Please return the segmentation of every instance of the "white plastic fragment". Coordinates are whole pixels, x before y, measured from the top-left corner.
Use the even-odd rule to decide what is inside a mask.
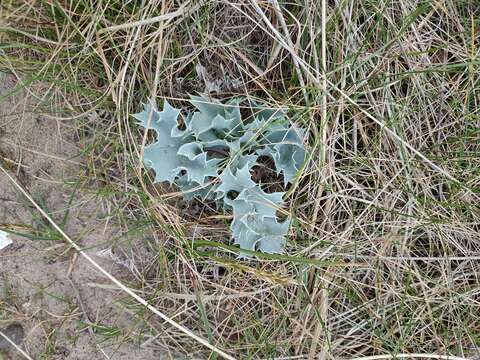
[[[8,237],[9,234],[5,232],[0,230],[0,250],[4,249],[5,248],[14,242]]]

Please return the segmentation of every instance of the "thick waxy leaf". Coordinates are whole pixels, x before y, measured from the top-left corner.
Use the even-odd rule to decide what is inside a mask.
[[[234,220],[232,226],[232,230],[235,243],[239,244],[241,248],[252,249],[253,246],[262,244],[257,243],[265,236],[273,236],[283,239],[288,230],[288,225],[281,227],[279,226],[275,227],[276,222],[276,212],[281,206],[284,193],[279,192],[273,193],[266,193],[250,178],[249,165],[238,170],[235,177],[232,177],[231,170],[226,177],[222,179],[221,188],[222,193],[226,193],[225,204],[231,206],[233,210]],[[233,192],[239,194],[233,199],[229,198],[229,194]],[[283,241],[279,241],[277,250],[283,247]],[[275,248],[272,244],[269,248],[273,249]],[[258,247],[263,251],[263,246]]]
[[[134,115],[140,126],[156,131],[156,141],[145,147],[144,156],[144,163],[155,171],[155,182],[168,181],[177,185],[187,199],[197,198],[216,200],[221,207],[234,213],[231,228],[234,242],[244,249],[276,253],[283,252],[291,219],[279,222],[276,214],[283,204],[283,192],[267,193],[252,178],[250,172],[260,156],[268,156],[273,159],[277,173],[283,175],[285,186],[295,178],[305,159],[305,150],[304,145],[305,131],[289,123],[286,113],[283,109],[267,109],[252,101],[248,101],[253,115],[243,121],[239,106],[244,98],[234,98],[224,103],[201,96],[192,96],[190,102],[198,110],[187,115],[184,120],[185,130],[181,130],[179,121],[180,111],[165,101],[163,112],[150,105],[145,105],[144,110]]]
[[[165,102],[164,110],[160,112],[150,105],[145,106],[144,111],[134,115],[140,125],[146,128],[155,130],[156,134],[156,142],[145,147],[144,154],[144,160],[146,165],[154,169],[155,173],[155,180],[158,182],[167,181],[172,183],[182,170],[186,172],[188,182],[194,182],[199,185],[204,185],[207,177],[217,175],[218,164],[221,160],[217,159],[207,160],[207,155],[203,150],[202,145],[193,141],[192,132],[188,130],[183,131],[179,130],[178,117],[181,111],[174,108],[167,102]]]

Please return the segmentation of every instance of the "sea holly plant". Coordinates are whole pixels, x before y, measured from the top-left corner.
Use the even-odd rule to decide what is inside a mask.
[[[144,164],[155,171],[155,182],[166,182],[177,185],[187,199],[197,198],[213,200],[226,211],[231,211],[233,215],[231,226],[234,243],[247,250],[258,250],[269,253],[283,253],[285,240],[291,221],[290,216],[281,222],[277,216],[277,211],[282,208],[284,192],[267,193],[252,178],[251,169],[258,164],[261,157],[272,158],[277,174],[283,177],[284,187],[294,181],[305,159],[305,131],[289,121],[285,110],[265,108],[250,100],[242,98],[234,98],[223,103],[200,96],[191,96],[190,102],[195,109],[183,116],[180,109],[173,108],[166,100],[162,112],[149,104],[144,105],[143,111],[133,115],[141,126],[155,131],[157,140],[144,148]],[[252,113],[247,117],[242,117],[240,104],[244,104]]]

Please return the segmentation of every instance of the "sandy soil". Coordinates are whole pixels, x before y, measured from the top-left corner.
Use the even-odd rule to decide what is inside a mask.
[[[124,294],[111,289],[109,282],[70,249],[66,242],[56,235],[38,213],[14,188],[4,174],[0,172],[0,229],[12,231],[30,236],[11,235],[13,244],[0,251],[0,330],[12,324],[21,324],[26,335],[21,347],[34,359],[157,359],[162,357],[162,350],[140,345],[144,340],[135,336],[139,321],[129,314],[118,301]],[[68,209],[69,213],[65,226],[66,232],[92,254],[109,247],[111,238],[118,237],[121,231],[109,217],[107,212],[91,194],[79,193],[72,184],[84,167],[78,136],[68,122],[41,116],[35,107],[39,99],[25,91],[0,101],[0,161],[51,215],[60,224]],[[111,260],[95,256],[98,262],[119,278],[128,279],[130,271]],[[17,81],[12,75],[0,74],[0,97],[15,88]],[[0,349],[0,360],[22,358],[15,349],[4,349]],[[57,238],[53,240],[39,239],[53,236]]]

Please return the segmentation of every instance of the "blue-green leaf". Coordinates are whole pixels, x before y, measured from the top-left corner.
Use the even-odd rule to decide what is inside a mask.
[[[162,111],[158,111],[154,106],[147,104],[142,112],[133,115],[141,126],[156,131],[156,141],[146,146],[144,153],[144,163],[155,171],[155,182],[168,181],[177,185],[188,200],[195,197],[214,200],[227,211],[232,211],[234,217],[231,226],[233,241],[244,249],[275,253],[283,253],[290,222],[290,217],[280,223],[277,218],[277,211],[283,207],[283,192],[267,193],[252,178],[250,172],[260,156],[268,156],[273,159],[277,173],[283,175],[285,186],[295,179],[305,159],[305,131],[289,123],[285,109],[267,109],[249,100],[253,116],[243,121],[239,104],[246,99],[234,98],[224,103],[201,96],[192,96],[190,102],[198,110],[187,115],[184,120],[185,130],[180,129],[179,117],[181,112],[166,102]]]

